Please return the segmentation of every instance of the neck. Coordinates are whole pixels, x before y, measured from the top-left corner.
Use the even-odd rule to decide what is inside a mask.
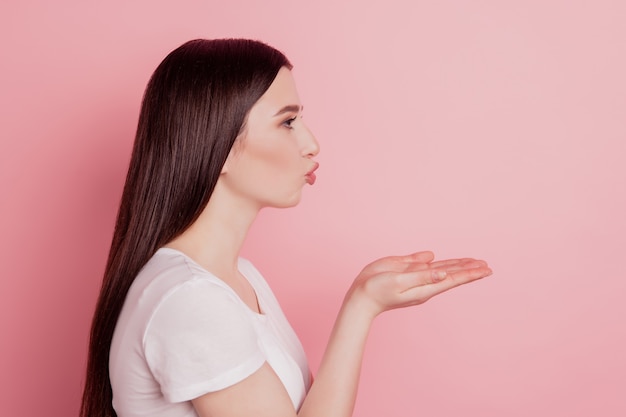
[[[240,252],[248,232],[260,209],[241,199],[223,190],[219,181],[209,202],[197,220],[182,234],[170,242],[166,246],[181,251],[207,270],[219,276],[232,276],[237,273],[237,265]]]

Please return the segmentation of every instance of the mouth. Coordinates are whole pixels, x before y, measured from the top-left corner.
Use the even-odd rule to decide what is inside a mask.
[[[319,165],[320,164],[316,162],[312,169],[305,175],[306,182],[311,185],[312,185],[315,183],[316,179],[315,171],[318,169]]]

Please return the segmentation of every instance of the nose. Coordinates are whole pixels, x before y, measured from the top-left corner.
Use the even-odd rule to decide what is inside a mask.
[[[317,155],[320,151],[320,147],[315,137],[311,131],[307,126],[303,124],[303,128],[301,141],[302,145],[302,152],[304,156],[309,157],[313,157]]]

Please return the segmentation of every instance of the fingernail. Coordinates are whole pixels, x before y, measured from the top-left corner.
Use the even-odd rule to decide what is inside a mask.
[[[434,282],[437,282],[442,280],[446,278],[447,274],[446,271],[442,270],[437,270],[439,271],[432,271],[432,277]]]

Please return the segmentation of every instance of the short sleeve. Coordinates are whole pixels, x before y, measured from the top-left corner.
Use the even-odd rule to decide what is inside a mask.
[[[241,381],[259,369],[265,360],[257,342],[256,332],[250,316],[245,307],[232,291],[208,280],[197,279],[186,282],[169,293],[156,309],[144,335],[144,353],[149,367],[167,401],[176,402],[191,400],[209,392],[220,390]]]

